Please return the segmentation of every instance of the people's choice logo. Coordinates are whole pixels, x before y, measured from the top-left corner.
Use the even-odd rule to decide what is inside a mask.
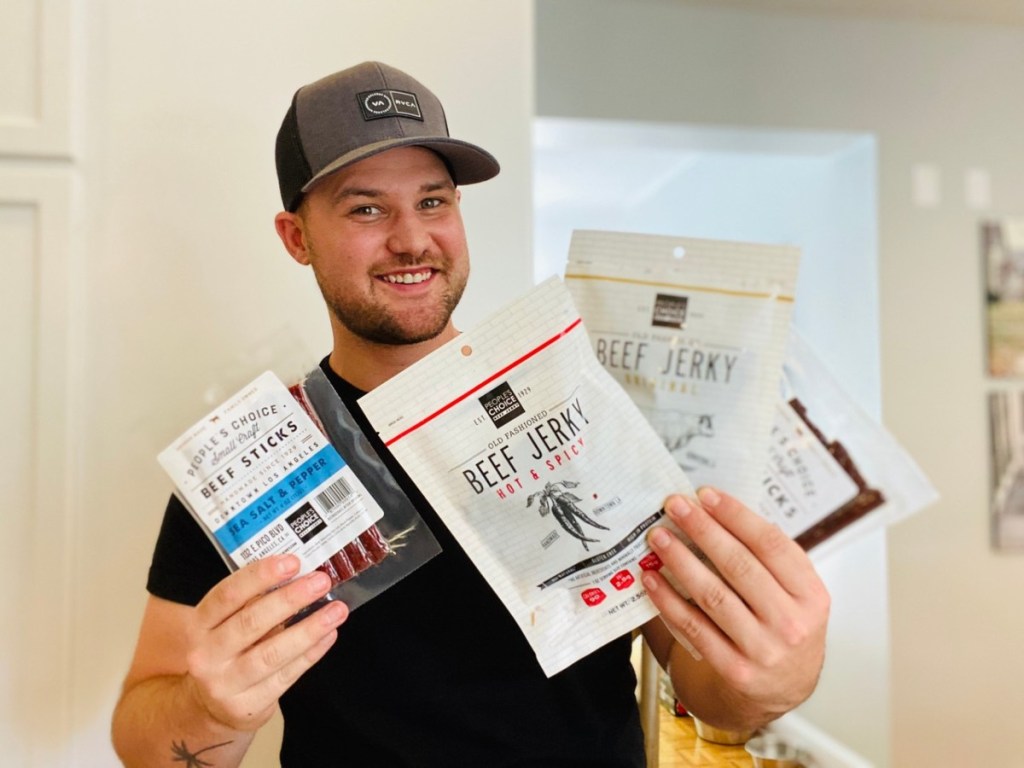
[[[656,326],[682,329],[685,325],[688,301],[688,297],[657,293],[652,316],[652,325]]]
[[[524,414],[525,411],[515,394],[507,382],[503,382],[478,399],[481,404],[496,427],[500,426]]]
[[[305,543],[322,531],[326,529],[326,524],[309,503],[304,503],[300,508],[285,518],[296,535]]]

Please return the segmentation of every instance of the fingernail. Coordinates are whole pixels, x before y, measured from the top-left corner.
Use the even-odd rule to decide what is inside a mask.
[[[689,514],[691,509],[689,500],[681,496],[674,496],[670,498],[669,502],[666,506],[666,510],[673,518],[677,520],[681,519]]]
[[[330,577],[326,574],[320,571],[313,571],[308,577],[307,585],[310,592],[316,594],[322,593],[328,589],[331,583]]]
[[[346,607],[342,602],[332,601],[327,604],[321,611],[321,616],[324,624],[329,626],[336,625],[344,619],[347,611]]]
[[[698,491],[698,497],[703,504],[707,507],[715,507],[721,501],[721,497],[713,488],[705,486]]]
[[[677,635],[673,635],[681,647],[683,647],[696,661],[700,661],[704,658],[691,643],[686,639]]]
[[[659,548],[663,548],[669,545],[671,538],[668,532],[664,529],[660,527],[655,527],[650,534],[650,540],[652,544]]]
[[[646,571],[641,574],[641,580],[643,585],[648,592],[651,593],[655,592],[658,588],[659,584],[657,578],[651,573]]]
[[[281,576],[289,576],[295,573],[299,568],[299,559],[293,555],[286,555],[279,560],[276,565],[277,571]]]

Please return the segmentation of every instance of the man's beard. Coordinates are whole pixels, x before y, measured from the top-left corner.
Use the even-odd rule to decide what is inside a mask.
[[[372,343],[391,345],[404,345],[415,344],[435,338],[447,327],[452,314],[462,297],[466,284],[466,277],[462,276],[449,284],[437,303],[428,310],[409,310],[398,316],[387,306],[374,302],[372,298],[350,299],[330,292],[316,272],[316,277],[326,304],[339,323],[356,336]],[[409,323],[403,322],[413,318],[414,322]],[[450,278],[454,273],[445,272]]]

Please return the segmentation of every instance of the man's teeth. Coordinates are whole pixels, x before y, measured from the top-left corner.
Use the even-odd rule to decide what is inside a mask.
[[[431,276],[430,270],[425,272],[394,274],[384,275],[383,279],[387,282],[395,284],[411,284],[423,282]]]

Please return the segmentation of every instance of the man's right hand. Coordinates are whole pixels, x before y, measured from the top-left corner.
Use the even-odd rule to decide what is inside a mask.
[[[256,732],[275,713],[280,696],[308,669],[321,659],[337,639],[338,626],[348,618],[348,607],[333,600],[287,628],[283,623],[327,594],[331,579],[318,571],[296,578],[300,563],[294,555],[266,557],[225,577],[194,607],[149,596],[134,656],[114,714],[112,734],[115,748],[125,765],[149,765],[157,755],[175,756],[178,750],[216,750],[218,765],[238,765]]]
[[[287,620],[325,595],[331,587],[331,579],[324,573],[316,571],[290,582],[299,570],[299,560],[293,554],[262,559],[228,576],[214,587],[196,607],[196,619],[188,631],[187,681],[193,694],[214,719],[236,730],[253,731],[263,725],[276,711],[278,699],[298,678],[323,656],[336,640],[338,626],[347,618],[348,610],[344,603],[332,601],[301,621],[287,628],[281,627]]]

